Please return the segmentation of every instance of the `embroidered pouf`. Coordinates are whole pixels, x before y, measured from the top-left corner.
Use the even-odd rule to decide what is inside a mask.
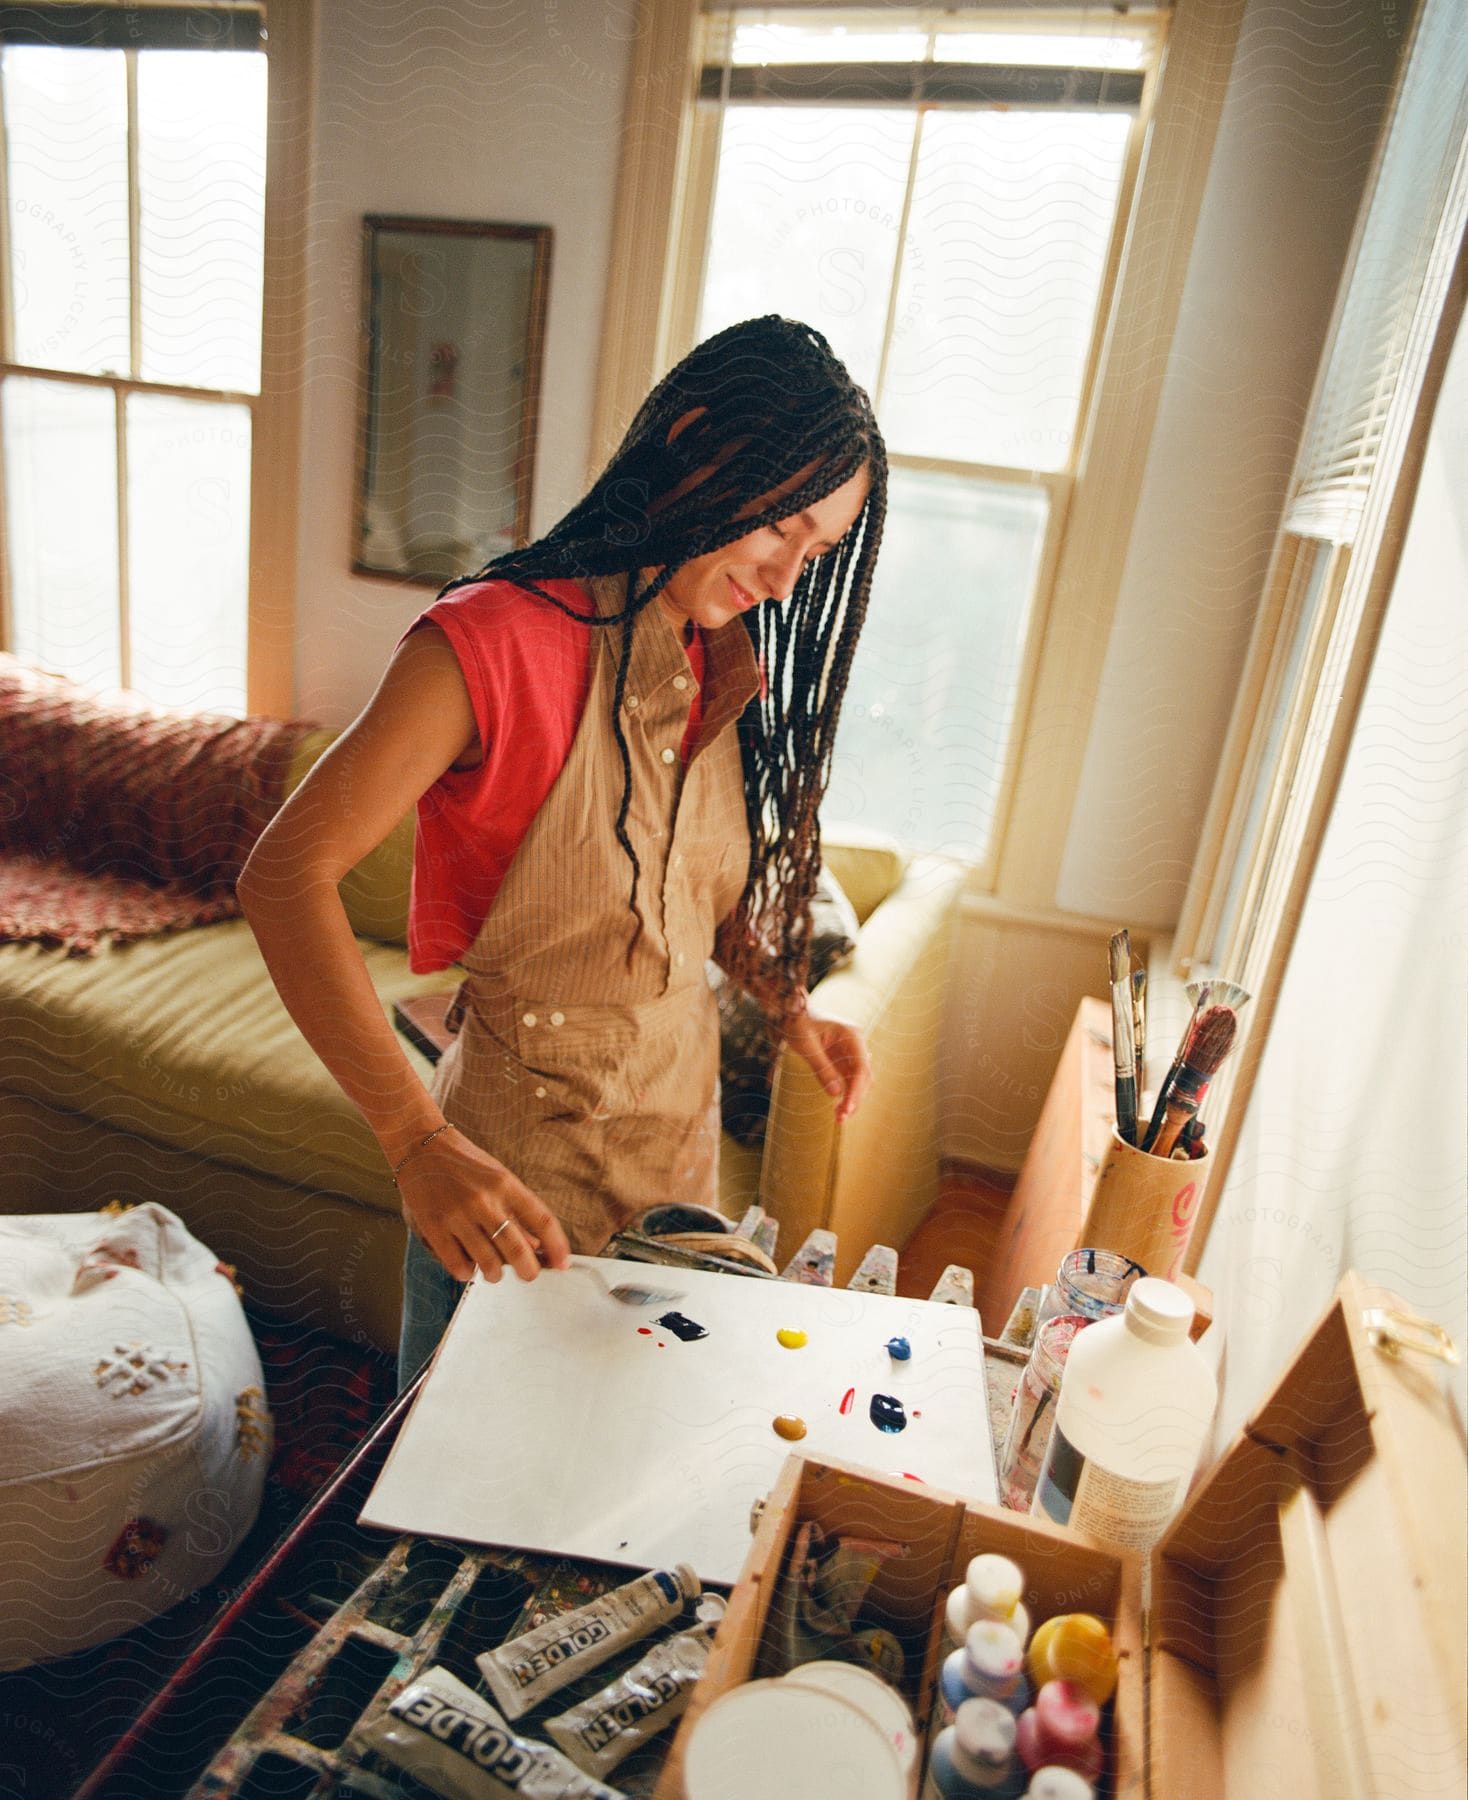
[[[102,1643],[173,1607],[219,1572],[257,1517],[272,1440],[260,1361],[228,1266],[191,1236],[174,1213],[151,1201],[123,1212],[0,1217],[0,1669],[13,1669]]]

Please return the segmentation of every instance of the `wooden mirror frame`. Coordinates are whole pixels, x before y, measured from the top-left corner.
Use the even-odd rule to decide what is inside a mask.
[[[354,574],[439,588],[455,575],[468,573],[498,552],[493,550],[460,568],[418,570],[377,557],[369,560],[365,549],[372,474],[382,451],[376,441],[377,413],[375,375],[384,337],[380,314],[379,243],[386,234],[456,238],[481,238],[530,244],[531,261],[520,358],[523,365],[512,481],[514,501],[511,542],[503,548],[519,548],[529,541],[543,351],[553,235],[551,227],[388,215],[365,215],[363,221],[361,299],[359,322],[359,397],[350,566]]]

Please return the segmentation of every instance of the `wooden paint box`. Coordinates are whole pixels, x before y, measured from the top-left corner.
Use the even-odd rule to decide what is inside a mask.
[[[1106,1793],[1129,1800],[1300,1800],[1461,1797],[1468,1782],[1465,1643],[1468,1591],[1464,1523],[1468,1494],[1461,1427],[1431,1357],[1442,1343],[1388,1294],[1350,1276],[1269,1397],[1197,1487],[1145,1570],[1140,1556],[1097,1548],[1066,1528],[851,1467],[791,1456],[769,1498],[709,1661],[669,1754],[655,1800],[684,1800],[683,1755],[700,1716],[720,1693],[750,1677],[776,1585],[798,1522],[813,1518],[829,1532],[896,1539],[908,1552],[879,1571],[861,1617],[894,1630],[909,1654],[908,1698],[923,1729],[942,1659],[943,1601],[973,1555],[988,1550],[1011,1556],[1027,1573],[1026,1601],[1036,1622],[1060,1611],[1092,1611],[1110,1622],[1122,1665],[1110,1720]],[[1150,1576],[1150,1610],[1143,1616],[1143,1574]]]

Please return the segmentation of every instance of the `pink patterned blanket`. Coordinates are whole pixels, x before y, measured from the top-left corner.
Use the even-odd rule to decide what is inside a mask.
[[[34,940],[65,947],[70,954],[92,954],[104,938],[122,942],[239,915],[233,884],[259,833],[280,805],[293,753],[311,726],[304,722],[169,712],[125,691],[99,695],[0,653],[0,940]]]

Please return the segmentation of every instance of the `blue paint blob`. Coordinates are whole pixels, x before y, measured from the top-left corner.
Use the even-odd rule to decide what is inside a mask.
[[[708,1335],[707,1329],[696,1322],[675,1311],[662,1315],[656,1322],[666,1328],[684,1342],[689,1342],[704,1338]]]
[[[895,1336],[887,1341],[886,1347],[894,1360],[905,1361],[911,1357],[911,1348],[907,1338],[900,1336]]]
[[[897,1433],[905,1429],[908,1422],[902,1402],[897,1397],[881,1394],[873,1394],[870,1404],[869,1413],[872,1424],[885,1433]]]

